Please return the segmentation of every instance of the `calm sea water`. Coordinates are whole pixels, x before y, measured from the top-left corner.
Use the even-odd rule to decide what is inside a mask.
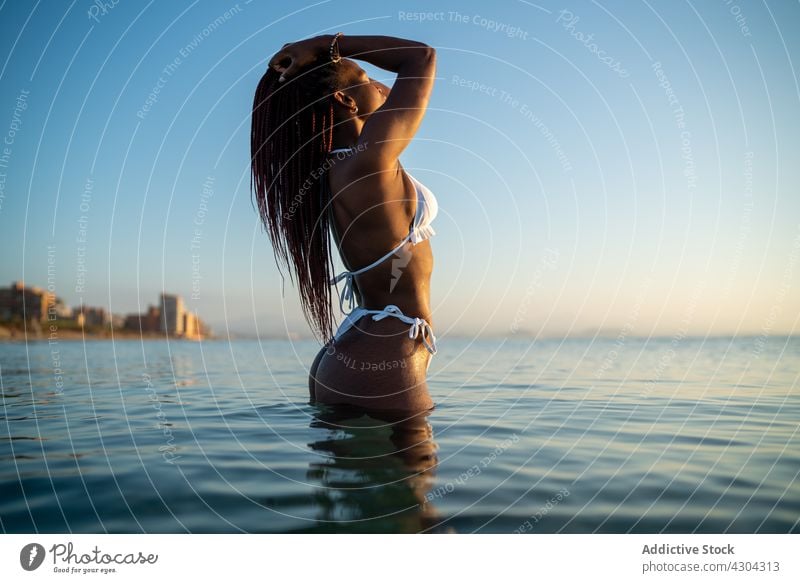
[[[0,344],[0,525],[4,532],[578,532],[781,532],[800,532],[800,390],[800,338],[530,341],[444,339],[430,369],[430,389],[437,406],[428,417],[410,421],[381,419],[307,404],[307,368],[318,348],[314,342],[248,341],[194,343],[147,341]]]

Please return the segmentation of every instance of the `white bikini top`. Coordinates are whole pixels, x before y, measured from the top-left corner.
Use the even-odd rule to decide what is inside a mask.
[[[358,270],[341,272],[331,280],[330,284],[334,285],[343,279],[345,279],[340,298],[340,310],[346,314],[352,311],[355,307],[354,286],[354,276],[361,274],[378,265],[396,253],[409,241],[414,245],[431,237],[436,234],[432,226],[433,221],[438,213],[438,203],[436,197],[429,189],[406,171],[415,186],[417,194],[417,203],[415,216],[408,234],[396,247],[380,258],[368,265]],[[354,148],[341,148],[330,151],[331,154],[339,152],[349,151]],[[345,312],[344,305],[347,301],[349,310]],[[397,278],[393,274],[393,279]]]

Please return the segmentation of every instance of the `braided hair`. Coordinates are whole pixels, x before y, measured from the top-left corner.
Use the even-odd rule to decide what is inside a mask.
[[[282,263],[287,266],[292,282],[296,280],[304,315],[316,337],[325,343],[334,335],[330,279],[334,268],[331,255],[329,233],[329,207],[331,195],[326,172],[329,152],[332,148],[334,120],[333,93],[346,87],[346,73],[342,62],[334,63],[328,61],[315,64],[287,81],[279,83],[280,73],[269,67],[258,83],[254,98],[251,127],[251,186],[263,228],[268,231],[279,270]]]

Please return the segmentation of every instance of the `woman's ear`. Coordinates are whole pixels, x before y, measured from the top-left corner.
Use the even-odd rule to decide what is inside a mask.
[[[334,100],[338,102],[342,107],[351,111],[357,111],[357,104],[353,98],[342,91],[339,90],[335,92],[334,91],[333,96]]]

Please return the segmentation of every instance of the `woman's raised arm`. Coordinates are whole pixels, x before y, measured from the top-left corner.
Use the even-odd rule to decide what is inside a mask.
[[[421,42],[386,36],[358,36],[340,35],[337,40],[339,56],[367,61],[380,68],[396,73],[397,77],[384,104],[368,117],[360,134],[359,143],[364,145],[358,157],[362,161],[366,162],[374,169],[388,169],[396,166],[399,155],[407,146],[417,131],[426,110],[434,82],[436,67],[436,54],[433,48]],[[287,80],[318,59],[329,58],[330,45],[335,35],[323,35],[286,45],[270,60],[270,65],[283,72],[283,77]]]

